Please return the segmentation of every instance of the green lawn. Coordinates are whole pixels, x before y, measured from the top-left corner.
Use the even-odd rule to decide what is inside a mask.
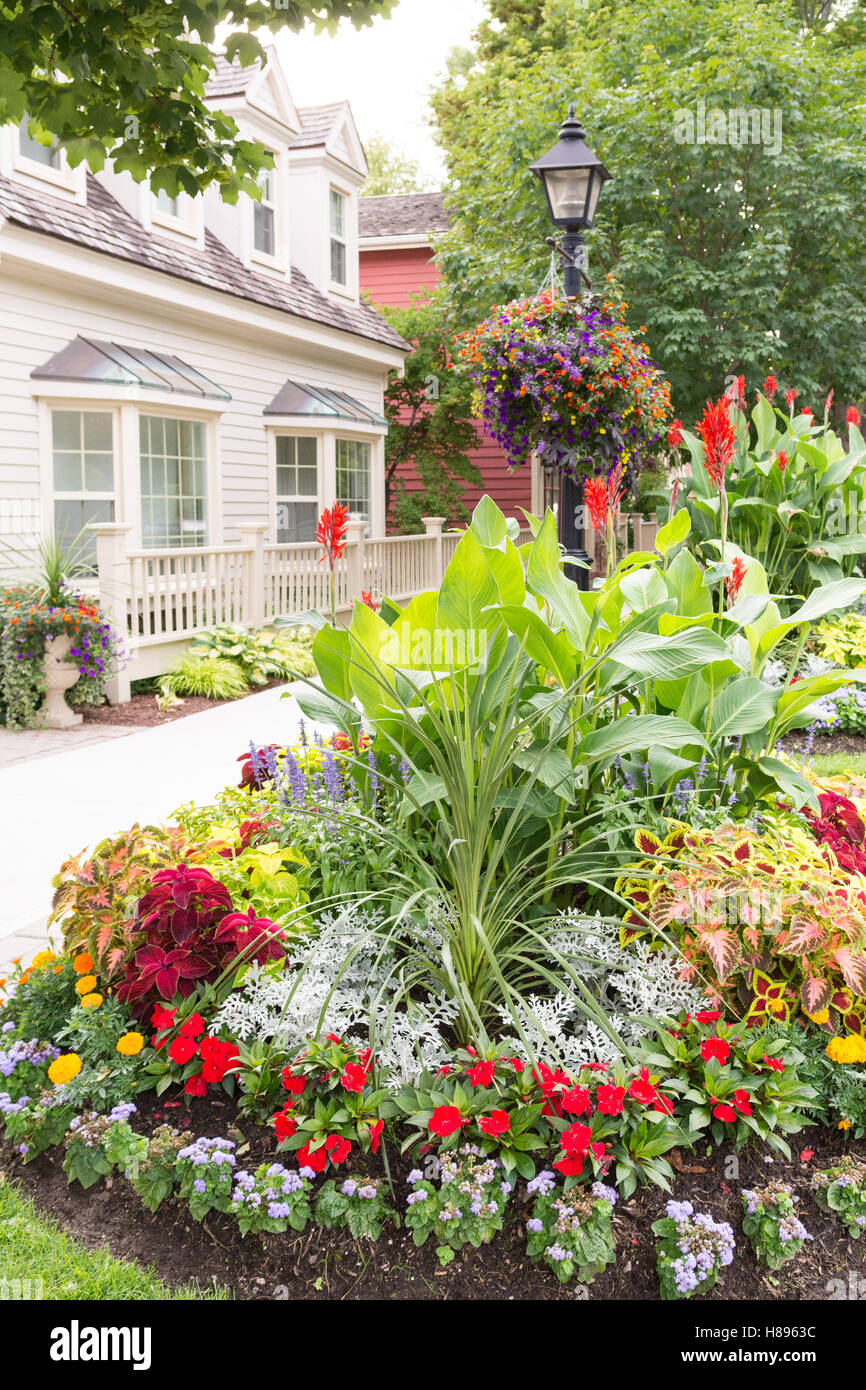
[[[54,1301],[81,1300],[217,1300],[227,1298],[225,1291],[209,1287],[200,1290],[192,1286],[171,1290],[160,1281],[156,1272],[124,1260],[115,1259],[106,1249],[91,1250],[60,1231],[55,1222],[41,1215],[33,1203],[0,1175],[0,1300],[30,1298]]]
[[[850,773],[858,775],[866,775],[866,755],[855,755],[842,753],[814,757],[811,761],[812,770],[819,776],[836,776],[846,773]]]

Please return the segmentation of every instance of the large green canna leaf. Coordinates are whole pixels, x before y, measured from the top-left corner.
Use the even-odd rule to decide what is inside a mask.
[[[608,649],[607,656],[618,663],[628,673],[665,680],[675,680],[686,677],[716,661],[728,660],[730,656],[728,644],[716,634],[701,628],[694,628],[668,637],[646,632],[634,632],[616,640]]]
[[[506,606],[500,609],[500,615],[508,628],[522,643],[527,654],[537,664],[552,672],[563,687],[567,687],[574,681],[576,674],[576,651],[565,633],[554,633],[539,615],[524,607]]]
[[[757,678],[750,676],[728,682],[715,698],[711,723],[711,735],[714,740],[733,737],[756,732],[768,726],[776,712],[779,694]]]
[[[527,571],[527,584],[532,593],[549,605],[553,613],[562,625],[575,648],[581,652],[585,651],[591,621],[582,603],[577,585],[563,575],[560,550],[556,529],[556,520],[552,512],[548,510],[530,550]]]
[[[439,592],[436,621],[438,628],[464,634],[464,641],[468,641],[468,634],[492,630],[491,618],[484,611],[497,604],[499,597],[497,586],[481,545],[472,531],[467,531],[461,538],[446,569]]]
[[[685,721],[672,716],[640,715],[626,715],[611,724],[587,734],[578,747],[578,758],[583,763],[590,763],[655,746],[671,750],[693,745],[703,748],[708,747],[700,731]]]

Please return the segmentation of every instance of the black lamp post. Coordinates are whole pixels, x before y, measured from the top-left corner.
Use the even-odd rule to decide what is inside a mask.
[[[563,262],[565,292],[570,300],[580,296],[582,279],[586,279],[586,255],[582,233],[593,226],[602,185],[612,176],[584,142],[585,133],[575,114],[575,107],[572,103],[556,144],[530,167],[542,182],[552,220],[564,233],[560,246],[551,239],[549,243],[559,250]],[[587,567],[576,565],[567,567],[566,572],[583,590],[589,587],[589,557],[584,547],[583,484],[564,474],[561,480],[559,515],[559,538],[567,553]]]

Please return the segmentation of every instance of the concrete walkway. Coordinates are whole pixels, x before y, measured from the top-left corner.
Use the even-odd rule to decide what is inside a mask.
[[[208,805],[222,788],[239,780],[238,758],[252,740],[258,745],[295,740],[300,718],[299,707],[289,693],[295,686],[276,688],[159,726],[54,753],[43,752],[0,769],[0,976],[14,956],[31,954],[46,942],[46,923],[52,897],[51,880],[66,858],[135,823],[164,822],[179,805],[192,801]]]

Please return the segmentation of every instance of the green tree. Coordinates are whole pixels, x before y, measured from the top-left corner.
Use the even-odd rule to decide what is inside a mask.
[[[203,89],[216,64],[211,49],[219,25],[241,25],[245,31],[231,33],[224,48],[230,62],[236,53],[246,66],[264,55],[255,30],[301,30],[307,22],[332,31],[346,17],[358,27],[392,11],[398,0],[170,0],[0,0],[0,124],[30,116],[32,135],[50,145],[52,135],[64,149],[72,166],[84,161],[96,171],[110,154],[116,168],[141,181],[150,174],[155,191],[196,193],[214,183],[229,202],[243,190],[256,196],[256,175],[272,161],[260,144],[239,139],[235,121],[205,103]]]
[[[506,45],[479,62],[468,77],[449,76],[433,100],[452,188],[453,228],[441,238],[439,258],[455,315],[463,324],[487,315],[492,304],[536,291],[549,269],[551,228],[542,191],[528,167],[552,142],[570,101],[577,101],[589,142],[615,176],[602,193],[596,229],[588,238],[591,275],[596,279],[614,267],[631,306],[633,324],[646,324],[650,348],[672,382],[675,410],[689,420],[735,371],[755,386],[770,369],[800,392],[799,402],[820,406],[831,385],[839,400],[862,401],[866,395],[866,362],[860,349],[866,329],[866,228],[861,217],[865,112],[860,96],[866,82],[866,46],[854,21],[806,28],[793,0],[584,0],[547,0],[537,27],[523,26]],[[715,142],[684,130],[682,112],[697,114],[703,101],[705,111],[761,111],[767,124],[760,143]],[[777,150],[776,113],[781,113],[781,142]]]
[[[423,515],[442,515],[452,523],[469,521],[471,515],[463,502],[465,483],[480,484],[481,472],[467,454],[478,443],[472,408],[472,391],[464,376],[450,369],[450,346],[454,328],[440,304],[414,301],[410,308],[379,308],[389,321],[412,346],[402,378],[393,372],[385,396],[385,414],[390,428],[386,441],[386,509],[396,530],[409,534],[420,532]],[[410,490],[397,471],[409,463],[414,469],[421,487]]]
[[[427,186],[417,163],[379,133],[364,142],[369,172],[363,191],[364,196],[397,195],[425,192]]]

